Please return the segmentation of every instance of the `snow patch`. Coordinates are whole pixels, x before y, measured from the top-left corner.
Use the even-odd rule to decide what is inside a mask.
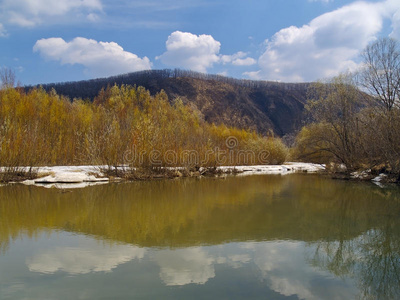
[[[371,180],[375,182],[380,182],[388,177],[387,176],[387,175],[382,173],[380,174],[376,177]]]
[[[226,171],[230,169],[234,169],[240,173],[237,175],[269,175],[267,174],[276,175],[283,175],[295,173],[314,173],[319,172],[325,170],[325,166],[324,165],[308,163],[289,162],[282,165],[266,165],[246,166],[224,167],[220,167],[221,171]]]
[[[46,176],[31,180],[27,180],[21,183],[28,185],[42,186],[48,188],[58,188],[63,189],[82,188],[87,186],[108,183],[110,178],[105,178],[101,171],[101,169],[107,168],[107,166],[55,166],[53,167],[41,167],[37,168],[38,174],[46,174]],[[325,169],[324,165],[308,163],[303,163],[292,162],[281,165],[267,165],[245,166],[235,166],[219,167],[219,169],[226,172],[233,169],[239,172],[238,175],[261,175],[270,174],[283,175],[300,172],[313,173],[321,171]],[[121,169],[127,169],[124,165]],[[179,170],[182,168],[173,168]]]
[[[371,177],[371,169],[368,169],[368,170],[352,172],[350,175],[351,175],[351,178],[356,179],[365,179],[369,177],[370,175]]]
[[[51,174],[44,177],[40,177],[36,179],[23,181],[22,183],[26,185],[31,185],[42,186],[48,188],[81,188],[92,185],[108,183],[110,179],[104,177],[100,170],[103,166],[55,166],[53,167],[42,167],[38,168],[38,174]]]

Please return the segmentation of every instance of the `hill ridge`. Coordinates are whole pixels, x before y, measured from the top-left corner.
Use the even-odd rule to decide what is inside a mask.
[[[70,82],[54,83],[39,85],[48,91],[54,88],[57,93],[71,98],[94,99],[102,88],[109,86],[126,84],[131,85],[142,86],[149,90],[152,95],[164,89],[171,101],[178,97],[188,104],[195,105],[203,115],[206,121],[218,124],[224,124],[241,128],[252,129],[265,135],[272,130],[275,134],[281,136],[293,133],[301,127],[303,109],[307,98],[307,89],[311,83],[285,83],[270,81],[261,81],[231,78],[219,75],[202,73],[177,69],[165,69],[163,70],[148,70],[118,75],[109,77]]]

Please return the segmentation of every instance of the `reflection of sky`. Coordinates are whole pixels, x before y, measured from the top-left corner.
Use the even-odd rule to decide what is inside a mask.
[[[63,271],[72,274],[84,274],[92,272],[108,272],[115,268],[119,265],[130,261],[136,258],[143,258],[146,249],[127,245],[117,245],[112,247],[100,248],[93,248],[85,245],[80,247],[57,247],[52,249],[48,249],[37,255],[27,259],[27,264],[30,271],[50,274],[59,271]]]
[[[305,254],[311,249],[306,249],[304,243],[285,241],[281,242],[244,243],[225,245],[218,247],[203,247],[174,250],[162,250],[155,256],[158,264],[161,268],[160,276],[166,285],[182,285],[190,283],[204,284],[216,276],[215,266],[219,264],[225,264],[235,269],[255,265],[259,271],[260,279],[269,285],[269,288],[282,295],[287,296],[295,295],[302,299],[330,299],[330,294],[332,298],[348,299],[353,298],[356,291],[340,279],[336,279],[328,273],[316,269],[306,263]]]
[[[88,237],[63,233],[57,235],[41,236],[35,242],[19,241],[14,242],[7,253],[0,257],[0,298],[15,298],[23,292],[37,294],[37,300],[43,295],[38,290],[52,289],[55,296],[66,282],[75,285],[75,289],[84,284],[87,293],[73,296],[85,299],[102,295],[102,290],[114,285],[132,286],[132,291],[128,289],[124,292],[130,294],[133,290],[149,293],[158,291],[162,294],[169,287],[211,289],[214,281],[228,283],[236,276],[247,276],[242,278],[247,284],[262,287],[283,297],[294,296],[303,299],[316,299],[353,298],[357,292],[351,280],[338,279],[328,273],[315,268],[309,265],[306,258],[314,249],[302,242],[281,241],[269,242],[232,243],[215,246],[194,247],[175,249],[160,249],[142,248],[125,244],[107,244]],[[122,287],[114,291],[118,293],[123,291]],[[215,284],[213,288],[218,289],[219,284]],[[49,279],[53,283],[49,288]],[[103,286],[101,282],[109,284]]]
[[[305,244],[301,242],[294,242],[284,241],[286,242],[258,243],[251,245],[246,245],[249,249],[253,248],[253,260],[261,272],[261,276],[269,283],[269,287],[275,291],[285,296],[296,295],[301,299],[353,299],[357,290],[351,288],[348,284],[341,280],[333,277],[328,272],[322,271],[311,266],[307,262],[305,258],[313,249],[305,248]]]
[[[215,273],[214,266],[215,262],[213,257],[208,255],[206,251],[201,247],[194,248],[190,248],[173,250],[167,250],[157,251],[154,256],[155,260],[160,267],[160,277],[167,286],[176,285],[185,285],[190,283],[203,284],[207,282],[211,278],[215,277]]]

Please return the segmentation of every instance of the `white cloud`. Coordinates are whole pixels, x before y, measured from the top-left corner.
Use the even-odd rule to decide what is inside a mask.
[[[166,65],[188,69],[201,72],[205,72],[215,64],[221,63],[224,64],[231,64],[237,66],[249,66],[256,63],[255,59],[248,57],[246,53],[240,51],[232,55],[223,55],[219,54],[221,43],[217,41],[210,35],[197,35],[187,32],[176,31],[169,36],[166,45],[167,51],[156,58],[160,60]]]
[[[75,17],[77,15],[86,14],[90,15],[90,12],[95,11],[102,11],[102,5],[100,0],[37,0],[34,1],[30,0],[4,0],[0,2],[0,11],[2,11],[1,17],[5,22],[23,27],[32,27],[45,22],[50,18],[63,16],[70,14]]]
[[[266,50],[260,57],[258,62],[260,67],[259,71],[245,73],[251,77],[257,79],[279,80],[286,81],[309,81],[336,75],[341,72],[357,68],[356,59],[361,50],[371,41],[375,39],[382,28],[384,19],[388,17],[394,19],[398,16],[400,8],[398,1],[390,0],[378,3],[356,2],[320,16],[314,19],[308,24],[301,27],[292,26],[281,30],[274,35],[271,40],[266,40]]]
[[[33,48],[34,52],[38,52],[46,59],[59,61],[63,64],[79,64],[85,66],[88,73],[94,76],[107,76],[148,69],[151,69],[151,63],[147,57],[140,58],[136,55],[130,52],[125,51],[121,46],[114,42],[98,42],[94,40],[78,37],[69,42],[64,41],[62,38],[51,38],[38,40]]]
[[[98,22],[100,19],[99,15],[98,15],[94,13],[91,13],[87,15],[87,20],[89,20],[91,22]]]
[[[235,59],[232,63],[233,65],[238,66],[250,66],[256,64],[256,60],[252,58],[248,57],[247,58],[241,59]]]
[[[174,31],[168,38],[166,45],[167,51],[156,58],[161,60],[164,64],[177,67],[194,70],[194,71],[205,72],[207,68],[212,67],[213,64],[218,62],[219,58],[218,54],[220,49],[221,44],[210,35],[195,35],[188,32]]]
[[[3,25],[3,24],[0,23],[0,37],[6,37],[7,35],[7,33]]]
[[[391,19],[392,24],[392,31],[390,35],[390,37],[400,40],[400,2],[397,0],[389,0],[385,2],[385,5],[383,5],[383,12],[387,18]]]
[[[228,63],[232,63],[234,60],[241,59],[247,56],[248,55],[244,52],[240,51],[232,55],[221,55],[221,62],[224,64]]]
[[[248,57],[246,57],[247,55],[248,54],[240,51],[235,54],[231,55],[221,55],[220,58],[221,62],[224,64],[230,63],[236,66],[248,66],[256,64],[256,60],[252,58]]]

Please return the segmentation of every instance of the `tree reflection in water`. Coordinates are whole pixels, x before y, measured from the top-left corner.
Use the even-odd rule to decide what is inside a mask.
[[[314,176],[291,175],[280,176],[229,177],[225,180],[211,178],[207,179],[166,180],[150,182],[138,182],[91,187],[67,193],[35,187],[9,186],[0,187],[0,255],[7,253],[10,242],[23,237],[34,238],[44,233],[63,232],[77,233],[89,236],[107,244],[125,243],[137,247],[147,247],[163,249],[173,249],[226,244],[232,242],[298,241],[307,243],[315,252],[307,258],[312,266],[328,271],[335,276],[343,278],[352,277],[358,285],[360,298],[385,299],[400,299],[400,282],[399,278],[400,258],[400,192],[397,187],[382,189],[371,184],[336,181]],[[172,279],[166,275],[167,281]]]
[[[400,299],[400,204],[399,191],[394,188],[385,190],[372,189],[372,196],[364,196],[380,204],[365,212],[358,212],[358,214],[364,214],[369,228],[357,237],[349,239],[346,235],[350,227],[354,225],[349,217],[353,212],[349,206],[353,201],[360,201],[356,198],[350,199],[344,195],[338,196],[337,220],[336,225],[342,234],[338,240],[323,240],[318,242],[314,255],[310,261],[314,265],[330,272],[336,276],[341,277],[350,276],[354,278],[358,284],[361,299]]]

